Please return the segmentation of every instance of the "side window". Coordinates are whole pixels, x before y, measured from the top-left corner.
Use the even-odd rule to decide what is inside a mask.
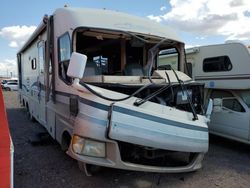
[[[36,58],[33,58],[31,61],[31,66],[32,70],[35,70],[37,66],[36,62]]]
[[[65,61],[70,59],[70,54],[71,50],[70,49],[70,38],[68,34],[67,33],[63,35],[59,38],[59,60],[60,62]]]
[[[223,106],[234,111],[241,112],[245,112],[245,110],[236,98],[228,98],[223,99]]]
[[[41,74],[45,73],[44,72],[45,55],[45,43],[44,41],[40,41],[38,44],[38,55],[39,69]]]
[[[227,56],[219,56],[217,57],[205,58],[203,61],[203,71],[206,72],[219,72],[228,71],[232,70],[232,64],[229,57]]]
[[[159,52],[158,57],[158,62],[157,69],[160,70],[169,70],[171,68],[175,70],[178,70],[179,56],[177,50],[175,48],[171,48],[169,49],[163,50]]]
[[[17,83],[9,83],[9,85],[17,85]]]
[[[192,63],[191,62],[187,62],[185,68],[188,75],[188,76],[192,78],[192,68],[193,70]]]
[[[212,99],[217,98],[222,98],[222,103],[223,107],[224,107],[231,110],[238,112],[245,112],[245,109],[244,108],[237,99],[237,98],[234,97],[230,92],[226,91],[214,90],[213,92],[212,90],[211,97]]]
[[[58,38],[58,48],[59,70],[59,76],[67,83],[71,83],[71,78],[66,75],[69,63],[71,53],[70,38],[68,33],[67,33]]]

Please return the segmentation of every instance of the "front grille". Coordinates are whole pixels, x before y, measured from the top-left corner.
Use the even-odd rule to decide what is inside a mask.
[[[128,162],[136,164],[152,166],[161,167],[179,167],[186,166],[193,160],[197,153],[181,152],[159,149],[155,148],[142,146],[119,141],[118,143],[121,157],[121,161]]]

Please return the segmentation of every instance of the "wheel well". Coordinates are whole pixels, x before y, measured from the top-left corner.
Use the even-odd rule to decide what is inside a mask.
[[[67,151],[68,147],[69,148],[71,140],[71,136],[68,131],[64,131],[62,135],[61,148],[63,151]]]

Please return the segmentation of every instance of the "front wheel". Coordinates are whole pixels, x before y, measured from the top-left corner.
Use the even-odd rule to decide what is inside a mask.
[[[7,88],[4,89],[7,91],[11,91],[11,89],[7,87]]]
[[[35,119],[30,111],[28,104],[26,107],[26,113],[27,117],[30,121],[35,122]]]

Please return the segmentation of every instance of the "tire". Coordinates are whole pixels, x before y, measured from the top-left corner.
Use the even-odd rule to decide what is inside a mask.
[[[8,87],[6,87],[5,89],[6,91],[10,91],[12,90]]]
[[[29,116],[28,117],[31,122],[35,122],[36,121],[32,114],[29,112]]]
[[[31,122],[35,122],[35,119],[31,113],[30,112],[28,104],[26,107],[26,111],[27,117]]]
[[[65,131],[62,136],[61,147],[62,151],[66,152],[70,146],[71,140],[72,139],[70,135],[67,131]]]

